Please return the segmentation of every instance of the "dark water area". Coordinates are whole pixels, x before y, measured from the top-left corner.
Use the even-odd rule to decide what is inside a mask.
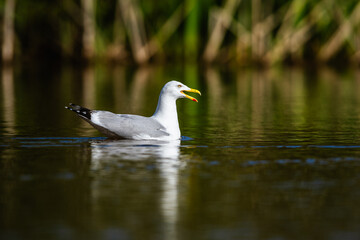
[[[2,69],[0,111],[0,239],[360,239],[360,73],[357,69],[338,72],[327,69],[312,71],[300,69],[277,69],[261,70],[249,69],[223,70],[190,66],[166,66],[135,69],[116,67],[95,66],[94,68],[76,69],[69,67],[33,70],[22,67]],[[155,141],[109,140],[63,107],[70,101],[91,108],[150,116],[155,111],[158,95],[163,84],[172,79],[178,80],[203,92],[198,104],[183,98],[177,102],[180,125],[183,137],[181,141]]]

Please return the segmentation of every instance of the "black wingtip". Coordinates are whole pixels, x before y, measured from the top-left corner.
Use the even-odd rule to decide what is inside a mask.
[[[82,106],[71,103],[69,103],[69,106],[65,106],[65,108],[74,112],[78,114],[78,115],[82,117],[90,120],[91,118],[91,112],[93,112],[89,109],[82,107]]]

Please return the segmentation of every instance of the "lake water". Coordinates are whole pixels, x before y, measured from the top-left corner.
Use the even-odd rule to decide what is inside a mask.
[[[0,116],[0,239],[165,239],[220,239],[360,239],[360,73],[357,69],[338,73],[330,69],[277,69],[261,70],[241,68],[234,70],[186,66],[147,67],[138,69],[98,66],[81,70],[68,67],[55,68],[18,66],[2,70]],[[203,92],[198,104],[183,98],[178,101],[179,119],[183,137],[181,141],[164,142],[152,141],[110,141],[63,107],[70,101],[91,108],[150,116],[155,111],[158,95],[163,84],[173,78]]]

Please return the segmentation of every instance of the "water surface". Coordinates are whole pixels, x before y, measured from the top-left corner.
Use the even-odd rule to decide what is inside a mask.
[[[193,66],[171,66],[136,69],[96,67],[82,70],[69,68],[32,70],[21,68],[3,69],[0,104],[0,239],[360,239],[360,141],[360,74],[352,70],[339,73],[326,69],[311,71],[296,69],[273,69],[262,71],[245,69],[231,70],[204,69]],[[155,109],[159,92],[163,84],[172,79],[179,80],[203,93],[198,104],[182,99],[178,101],[179,118],[183,137],[181,141],[118,141],[108,140],[64,107],[70,101],[91,108],[150,116]]]

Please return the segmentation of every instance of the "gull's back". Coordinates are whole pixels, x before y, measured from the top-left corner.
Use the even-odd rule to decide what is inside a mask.
[[[138,139],[152,139],[165,137],[169,135],[166,130],[159,122],[152,118],[137,115],[125,114],[116,114],[111,112],[105,111],[99,111],[93,110],[91,114],[91,119],[87,121],[104,134],[110,137],[115,138]]]

